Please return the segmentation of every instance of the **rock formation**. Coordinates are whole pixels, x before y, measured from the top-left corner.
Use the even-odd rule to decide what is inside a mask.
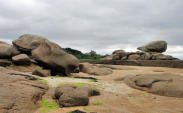
[[[99,67],[99,66],[87,63],[80,63],[79,68],[81,73],[82,72],[87,73],[91,75],[108,75],[113,73],[112,69],[104,67]]]
[[[4,42],[0,42],[0,58],[4,60],[4,59],[8,59],[9,62],[14,62],[11,64],[18,65],[31,65],[31,63],[41,66],[46,69],[49,69],[53,75],[58,74],[64,75],[68,75],[71,73],[80,71],[79,70],[79,62],[77,58],[72,55],[67,53],[58,45],[57,44],[50,41],[43,37],[35,35],[26,34],[21,36],[18,39],[13,41],[13,46]],[[44,76],[45,75],[40,75],[41,71],[45,73],[45,71],[36,70],[34,73],[38,74],[38,71],[40,76]]]
[[[141,53],[140,51],[134,52],[126,52],[123,50],[115,50],[112,54],[112,55],[105,57],[107,58],[103,58],[100,60],[178,60],[178,59],[173,57],[169,55],[165,55],[161,53],[164,52],[165,52],[167,48],[167,42],[165,41],[155,41],[151,42],[141,47],[136,48],[142,51]]]
[[[98,90],[88,87],[78,87],[70,85],[64,85],[66,86],[57,87],[55,90],[54,98],[57,100],[58,100],[60,107],[67,107],[80,106],[84,106],[88,105],[89,101],[89,97],[94,96],[100,95],[100,92]]]
[[[167,42],[165,41],[153,41],[143,46],[137,48],[137,49],[142,51],[145,52],[156,52],[161,53],[166,51],[167,47]]]
[[[123,79],[126,84],[127,84],[131,87],[142,90],[152,93],[157,94],[163,96],[176,97],[183,98],[183,77],[179,75],[168,73],[162,73],[160,74],[149,74],[131,75],[127,76]]]
[[[37,81],[35,77],[31,75],[19,72],[6,69],[2,67],[0,67],[0,113],[33,113],[39,107],[38,105],[38,101],[41,100],[43,95],[44,95],[48,88],[47,85],[44,84],[38,81]]]

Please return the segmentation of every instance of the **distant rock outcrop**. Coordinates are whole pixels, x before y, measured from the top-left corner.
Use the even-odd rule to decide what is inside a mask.
[[[167,42],[165,41],[155,41],[151,42],[141,47],[139,47],[137,48],[143,52],[138,51],[136,52],[126,52],[123,50],[115,50],[112,54],[112,55],[105,57],[107,58],[103,58],[100,60],[178,60],[178,59],[173,57],[169,55],[165,55],[161,53],[164,52],[165,52],[167,48]]]
[[[142,51],[145,52],[156,52],[161,53],[166,51],[167,47],[167,42],[165,41],[153,41],[143,46],[137,48],[137,49]]]

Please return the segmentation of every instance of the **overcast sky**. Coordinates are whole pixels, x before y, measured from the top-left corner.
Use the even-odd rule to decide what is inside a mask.
[[[102,54],[108,53],[109,55],[113,51],[117,49],[123,49],[127,51],[136,51],[136,48],[150,41],[159,40],[164,40],[168,42],[168,49],[166,53],[172,55],[176,57],[183,58],[183,0],[0,0],[0,40],[11,42],[13,40],[17,39],[20,35],[25,34],[34,34],[43,36],[54,42],[58,43],[62,47],[69,47],[73,48],[78,49],[84,52],[89,52],[90,50],[94,50]]]

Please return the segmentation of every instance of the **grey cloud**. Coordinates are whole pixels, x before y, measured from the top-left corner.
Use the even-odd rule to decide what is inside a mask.
[[[58,43],[63,47],[70,47],[74,48],[79,49],[85,52],[90,51],[91,49],[101,53],[110,53],[116,49],[136,50],[136,46],[137,47],[146,43],[150,41],[157,40],[166,40],[171,48],[174,46],[179,46],[183,45],[183,31],[182,33],[183,25],[182,21],[183,19],[183,15],[181,15],[183,8],[183,0],[38,0],[0,0],[0,39],[9,41],[17,38],[21,35],[26,33],[35,34],[47,37],[48,39]],[[172,52],[172,48],[166,52],[172,55],[180,57],[182,55],[183,50]]]

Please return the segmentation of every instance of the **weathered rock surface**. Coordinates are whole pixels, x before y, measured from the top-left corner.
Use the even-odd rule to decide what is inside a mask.
[[[123,81],[131,87],[142,90],[152,93],[157,94],[162,96],[177,97],[183,98],[183,76],[178,75],[169,73],[161,73],[157,74],[148,74],[132,75],[126,76]]]
[[[79,66],[81,72],[87,73],[93,75],[108,75],[113,73],[112,69],[104,67],[100,67],[96,65],[94,65],[87,63],[81,63]]]
[[[77,69],[79,65],[79,62],[77,58],[72,55],[67,53],[58,46],[54,46],[57,45],[49,42],[50,41],[45,40],[40,46],[32,51],[32,56],[35,60],[44,64],[48,67],[52,69],[52,71],[59,73],[62,73],[68,75],[71,73],[75,72]]]
[[[12,42],[14,46],[18,48],[19,50],[27,52],[28,50],[30,52],[32,50],[37,48],[37,46],[38,48],[40,44],[46,40],[48,40],[40,36],[28,34],[26,34],[21,36],[20,35],[19,39],[16,40]]]
[[[115,60],[121,60],[124,56],[128,55],[126,54],[128,53],[123,50],[115,50],[112,54],[112,59]]]
[[[43,77],[51,76],[51,71],[47,69],[44,69],[40,67],[36,67],[34,71],[32,73],[33,75],[37,75]]]
[[[31,59],[25,54],[22,54],[12,57],[13,64],[14,63],[18,65],[30,65],[31,63]]]
[[[178,60],[178,59],[173,57],[169,55],[165,55],[160,53],[152,52],[126,52],[126,55],[124,52],[123,56],[119,54],[114,54],[110,55],[112,56],[112,59],[109,59],[103,58],[103,60]]]
[[[100,95],[99,91],[95,89],[87,87],[78,87],[70,85],[66,85],[66,86],[57,87],[55,90],[54,98],[58,100],[60,107],[65,107],[80,106],[84,106],[88,105],[89,101],[89,97],[94,96]]]
[[[0,59],[0,66],[7,67],[5,66],[9,66],[13,63],[9,60],[7,59]]]
[[[138,46],[138,50],[140,50],[144,52],[157,52],[161,53],[166,51],[167,47],[167,42],[165,41],[153,41],[143,46],[139,47]]]
[[[42,97],[47,90],[47,86],[33,79],[36,79],[30,75],[29,75],[15,71],[8,70],[4,68],[0,67],[0,113],[32,113],[38,108],[38,104],[37,103]]]
[[[20,36],[18,40],[13,41],[14,48],[20,51],[22,52],[20,53],[24,53],[31,56],[31,58],[32,58],[36,61],[35,64],[38,63],[38,65],[51,69],[52,73],[57,74],[68,75],[71,73],[75,72],[79,72],[79,67],[78,69],[79,63],[79,62],[77,58],[67,53],[58,45],[50,41],[43,37],[35,35],[27,34]],[[14,57],[13,58],[14,63],[15,61],[14,59],[18,57],[16,56]],[[16,63],[17,65],[17,60]],[[22,59],[21,60],[22,62]]]
[[[0,58],[4,59],[11,58],[12,53],[13,49],[11,45],[5,42],[0,41]]]

